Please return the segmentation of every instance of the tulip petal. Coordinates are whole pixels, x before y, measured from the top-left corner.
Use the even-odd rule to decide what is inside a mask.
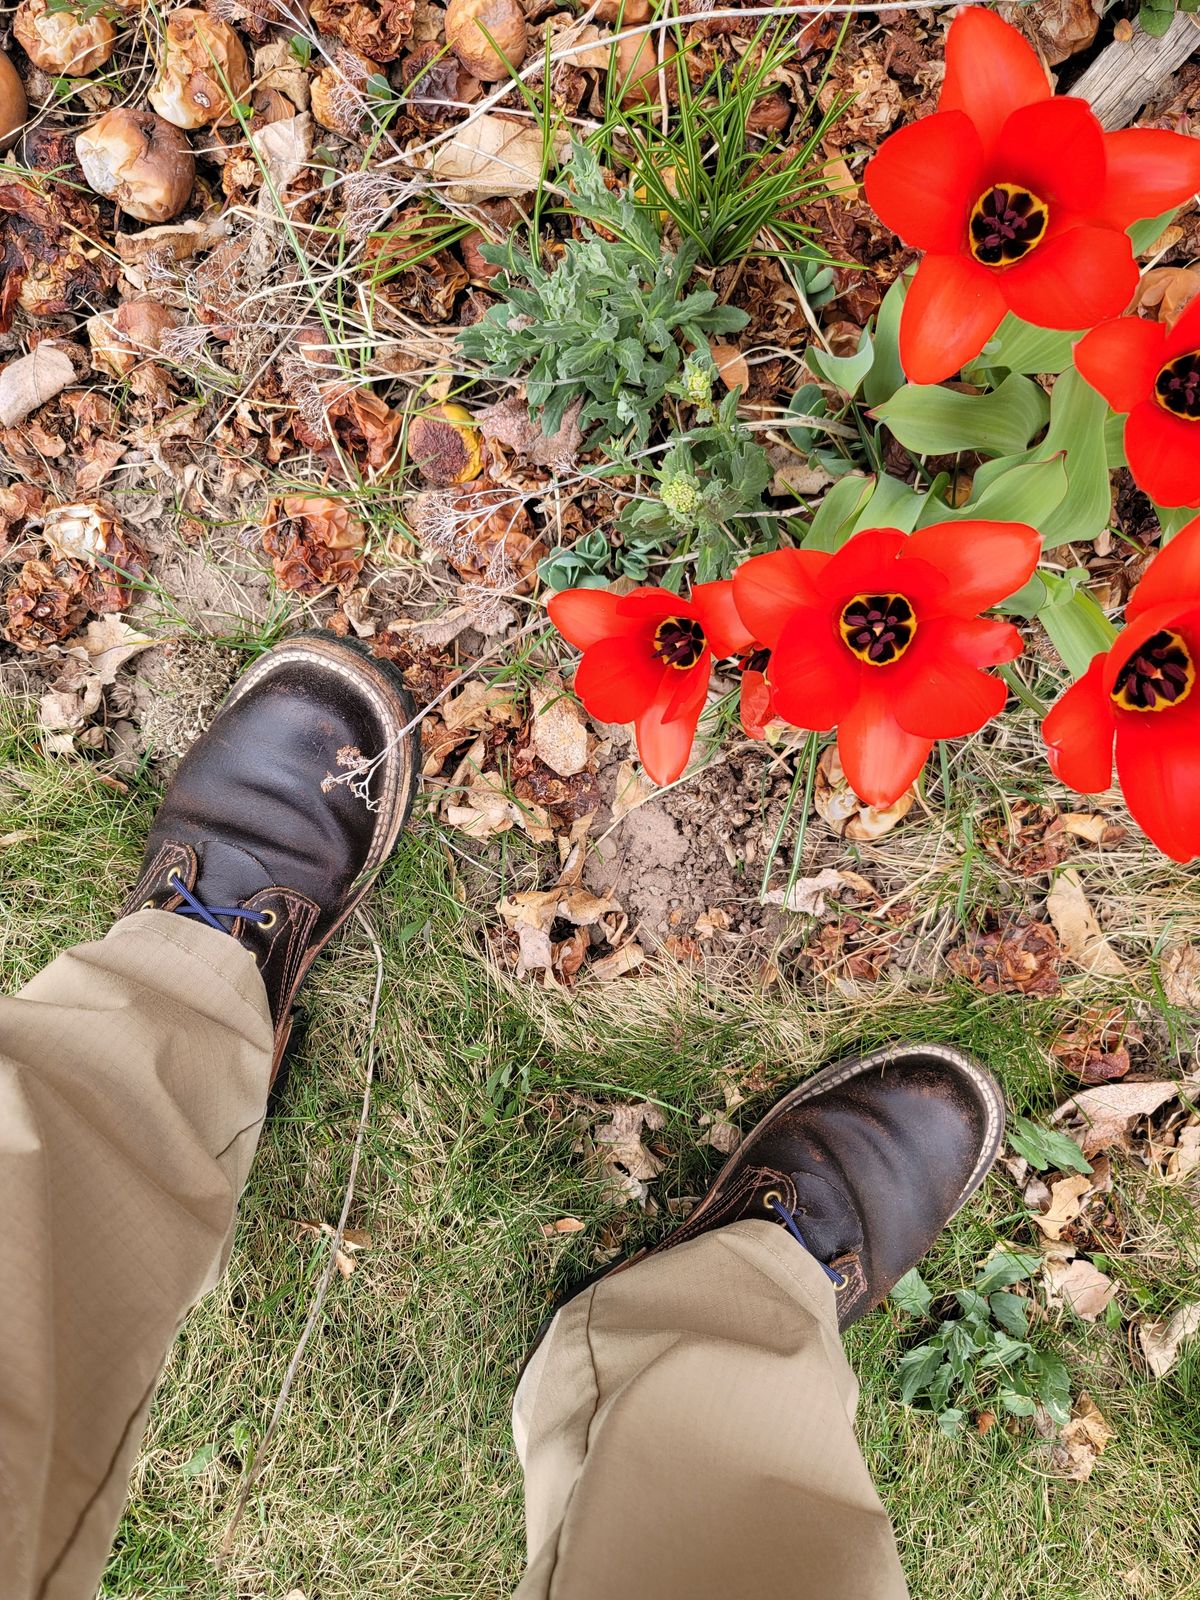
[[[882,685],[867,688],[840,723],[838,729],[838,750],[846,776],[856,795],[867,804],[880,808],[891,806],[913,783],[932,749],[932,740],[915,736],[902,729],[892,713],[886,688]]]
[[[713,659],[711,651],[706,649],[693,667],[682,671],[671,668],[669,678],[663,686],[666,696],[661,715],[664,723],[693,715],[693,704],[697,716],[705,701],[711,676]]]
[[[986,633],[982,640],[972,637],[969,619],[937,618],[918,627],[912,646],[893,668],[887,669],[889,702],[897,722],[908,734],[930,739],[957,737],[975,732],[1002,711],[1007,698],[1007,686],[999,679],[979,670],[975,658],[982,649],[985,657],[1000,647],[1003,659],[1010,659],[1020,651],[1020,634],[1009,624],[982,623]],[[1000,629],[1004,637],[997,646],[993,629]]]
[[[965,110],[978,130],[987,152],[995,144],[1008,117],[1019,107],[1049,99],[1052,91],[1045,71],[1031,46],[1016,29],[980,5],[959,11],[948,32],[945,53],[945,74],[938,111]]]
[[[1100,202],[1104,190],[1106,166],[1103,128],[1085,100],[1056,97],[1016,109],[1003,125],[990,166],[996,181],[1022,184],[1051,205],[1051,216],[1056,205],[1073,212],[1091,212]]]
[[[1190,522],[1156,553],[1127,602],[1126,619],[1131,622],[1153,608],[1193,601],[1200,605],[1200,517]]]
[[[914,248],[952,254],[964,247],[970,209],[985,187],[982,146],[977,132],[965,112],[953,111],[926,116],[888,137],[865,169],[864,186],[868,201],[884,223]]]
[[[736,605],[732,580],[695,585],[691,595],[692,605],[715,657],[721,659],[738,654],[750,648],[755,642],[755,638],[741,618]]]
[[[744,732],[752,740],[762,740],[765,736],[765,727],[774,717],[774,705],[772,693],[764,673],[747,669],[742,672],[740,691],[740,716]]]
[[[1124,229],[1137,220],[1151,218],[1187,200],[1200,189],[1200,139],[1166,130],[1137,128],[1104,134],[1107,177],[1101,209],[1092,213],[1093,220]]]
[[[640,715],[658,694],[666,673],[675,674],[641,641],[618,636],[599,640],[585,650],[574,679],[574,690],[590,715],[602,723],[628,723]]]
[[[966,363],[978,355],[1001,321],[1007,307],[996,275],[966,255],[930,254],[921,261],[904,300],[899,336],[899,355],[905,373],[913,383],[932,384],[953,376]]]
[[[830,559],[820,576],[820,589],[825,601],[840,604],[853,595],[862,592],[890,592],[893,588],[897,560],[908,546],[909,537],[898,530],[889,528],[868,528],[855,533]]]
[[[1138,274],[1129,238],[1123,232],[1082,225],[1056,235],[1034,248],[1026,258],[998,274],[998,282],[1008,307],[1017,316],[1039,327],[1076,330],[1118,315],[1125,309],[1137,288]]]
[[[620,597],[606,589],[572,588],[551,596],[547,608],[551,621],[567,641],[582,650],[607,637],[629,632],[629,626],[618,617],[617,606]]]
[[[1124,445],[1129,468],[1137,484],[1155,501],[1164,506],[1200,506],[1200,425],[1174,417],[1154,401],[1145,400],[1131,411],[1125,426]]]
[[[640,586],[617,598],[616,614],[628,626],[640,627],[649,620],[660,620],[668,616],[691,617],[693,613],[690,603],[670,590],[653,586]]]
[[[939,569],[949,582],[937,601],[938,610],[970,615],[997,604],[1019,590],[1031,577],[1042,552],[1041,536],[1025,524],[977,520],[930,525],[913,533],[908,540],[908,554]]]
[[[1155,845],[1174,860],[1185,863],[1200,855],[1200,705],[1193,696],[1187,703],[1162,713],[1122,713],[1117,715],[1116,760],[1118,778],[1131,814]]]
[[[1100,324],[1085,335],[1074,347],[1075,365],[1085,381],[1105,398],[1115,411],[1127,413],[1150,397],[1158,371],[1166,359],[1165,350],[1166,330],[1163,324],[1134,316],[1126,316]]]
[[[667,696],[662,693],[635,721],[635,731],[638,750],[647,774],[658,785],[665,786],[675,781],[684,770],[691,754],[697,726],[707,693],[708,674],[689,673],[691,701],[668,721],[665,716],[668,703]]]
[[[1102,684],[1108,655],[1101,653],[1095,657],[1083,677],[1064,693],[1044,719],[1042,733],[1051,769],[1059,780],[1079,793],[1101,794],[1111,786],[1116,712]]]
[[[755,640],[767,648],[773,648],[797,608],[821,606],[822,594],[818,584],[819,575],[831,558],[827,553],[788,549],[749,558],[737,569],[732,580],[735,603],[739,616]]]
[[[795,611],[771,655],[767,673],[777,713],[795,726],[822,732],[835,726],[857,698],[862,668],[835,630],[828,609],[803,608]]]

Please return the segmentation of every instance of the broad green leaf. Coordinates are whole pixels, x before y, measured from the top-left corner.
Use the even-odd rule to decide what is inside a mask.
[[[933,1298],[932,1293],[921,1277],[915,1266],[902,1276],[893,1287],[889,1297],[898,1308],[910,1315],[923,1316],[928,1310]]]
[[[1088,1174],[1093,1171],[1076,1142],[1057,1130],[1041,1127],[1024,1116],[1012,1116],[1009,1121],[1007,1136],[1008,1144],[1037,1171],[1054,1170]]]
[[[878,406],[905,385],[906,378],[899,356],[898,341],[900,317],[908,285],[908,275],[902,274],[893,283],[883,298],[876,320],[874,339],[874,360],[862,384],[863,399],[868,406]]]
[[[1049,593],[1047,601],[1038,612],[1039,619],[1067,668],[1075,678],[1081,678],[1096,655],[1108,649],[1118,633],[1089,592],[1083,587],[1050,573],[1041,573]]]
[[[984,1295],[1030,1277],[1039,1267],[1042,1259],[1040,1255],[1028,1252],[1001,1250],[989,1260],[976,1276],[975,1288]]]
[[[1037,615],[1048,599],[1049,591],[1039,572],[1035,572],[1025,585],[1012,596],[1008,597],[998,608],[1005,614],[1031,618]]]
[[[826,401],[820,386],[814,383],[806,383],[794,392],[788,406],[788,413],[794,416],[820,418],[826,415]],[[819,442],[826,437],[823,431],[805,423],[787,427],[789,438],[795,446],[806,454],[811,453]]]
[[[965,1316],[977,1319],[982,1318],[986,1319],[988,1309],[986,1299],[973,1289],[964,1288],[955,1291],[955,1297]]]
[[[1167,542],[1200,514],[1195,507],[1166,507],[1152,502],[1162,533],[1162,542]]]
[[[928,1386],[943,1361],[943,1352],[938,1344],[928,1343],[908,1352],[903,1356],[898,1364],[901,1401],[907,1405]]]
[[[1029,1417],[1033,1416],[1037,1408],[1036,1400],[1030,1396],[1009,1388],[1002,1388],[999,1392],[999,1400],[1002,1407],[1008,1414],[1019,1417]]]
[[[1025,461],[1019,458],[1006,458],[1006,469],[1001,473],[993,472],[981,493],[978,487],[983,472],[1001,467],[1001,462],[988,463],[976,477],[976,491],[964,507],[950,507],[928,497],[918,521],[918,527],[953,520],[989,519],[1022,522],[1040,530],[1067,493],[1067,471],[1062,455],[1046,460]]]
[[[944,455],[966,450],[992,457],[1010,456],[1025,450],[1033,437],[1047,423],[1051,405],[1044,390],[1028,378],[1010,373],[993,392],[970,396],[938,385],[906,385],[871,413],[886,425],[901,444],[919,454]]]
[[[925,496],[914,491],[910,486],[887,474],[882,474],[877,481],[876,488],[855,520],[852,531],[857,532],[864,528],[875,527],[895,528],[905,532],[912,532],[925,503]]]
[[[997,1291],[989,1297],[988,1304],[995,1321],[1010,1334],[1018,1338],[1024,1338],[1028,1331],[1028,1303],[1024,1298],[1008,1291]]]
[[[1127,465],[1124,447],[1124,432],[1126,419],[1124,415],[1114,413],[1109,415],[1104,425],[1106,458],[1109,470],[1116,470]]]
[[[955,1436],[961,1429],[968,1415],[964,1409],[956,1407],[950,1407],[939,1411],[937,1418],[937,1423],[942,1432],[951,1437]]]
[[[1038,328],[1008,314],[977,359],[964,368],[964,376],[974,373],[977,368],[991,369],[1002,368],[1014,373],[1060,373],[1072,364],[1072,347],[1087,330],[1067,331]]]
[[[1155,217],[1134,222],[1126,231],[1131,240],[1135,255],[1142,255],[1155,243],[1174,216],[1177,208],[1173,208]],[[1168,27],[1173,13],[1168,0],[1167,15]]]
[[[872,476],[849,474],[833,485],[822,500],[803,542],[803,548],[831,552],[836,551],[849,535],[859,514],[874,490],[876,479]]]
[[[874,359],[873,341],[870,332],[863,328],[856,353],[852,356],[838,357],[819,350],[810,344],[805,353],[806,364],[817,375],[835,386],[849,397],[853,397],[870,370]]]
[[[1046,549],[1068,541],[1095,539],[1110,523],[1112,494],[1107,460],[1105,423],[1108,413],[1107,402],[1072,369],[1058,378],[1050,403],[1050,425],[1044,439],[1030,452],[985,463],[975,475],[976,505],[1001,486],[1000,480],[1018,465],[1061,458],[1067,488],[1053,505],[1037,516],[1011,517],[1031,523],[1042,535]],[[992,511],[987,515],[1011,515]],[[984,515],[971,509],[970,515]]]

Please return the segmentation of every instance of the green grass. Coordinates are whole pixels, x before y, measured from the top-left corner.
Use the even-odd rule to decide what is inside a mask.
[[[522,1567],[521,1486],[507,1427],[512,1386],[527,1344],[554,1293],[590,1266],[601,1234],[635,1245],[662,1232],[669,1218],[615,1210],[578,1156],[567,1096],[654,1097],[668,1105],[661,1198],[696,1193],[719,1158],[699,1144],[699,1116],[722,1108],[722,1076],[752,1072],[783,1086],[840,1050],[902,1036],[953,1040],[985,1057],[1003,1077],[1013,1108],[1040,1116],[1057,1098],[1046,1046],[1088,996],[1034,1004],[957,990],[859,1004],[787,990],[730,992],[676,971],[561,997],[514,983],[486,955],[487,913],[520,860],[489,857],[476,887],[428,823],[408,837],[370,905],[385,958],[376,1091],[351,1225],[372,1235],[351,1279],[336,1279],[292,1396],[274,1465],[255,1493],[227,1563],[217,1556],[245,1463],[266,1422],[309,1306],[323,1248],[294,1223],[337,1218],[360,1101],[374,954],[359,932],[348,934],[313,974],[308,1029],[249,1181],[229,1275],[188,1321],[170,1357],[103,1592],[115,1600],[286,1595],[454,1600],[512,1592]],[[1117,1433],[1088,1484],[1056,1481],[1030,1431],[944,1439],[928,1418],[897,1406],[891,1375],[909,1330],[887,1309],[852,1331],[848,1351],[862,1382],[861,1434],[867,1459],[894,1520],[915,1596],[936,1600],[1180,1600],[1196,1596],[1200,1534],[1200,1358],[1195,1351],[1161,1384],[1136,1375],[1127,1332],[1064,1321],[1052,1336]],[[27,742],[9,733],[0,752],[0,957],[11,988],[69,943],[102,934],[131,879],[156,793],[148,782],[122,796],[82,763],[46,765]],[[1178,1194],[1153,1188],[1134,1166],[1117,1166],[1118,1190],[1139,1249],[1119,1269],[1127,1309],[1137,1293],[1157,1312],[1195,1296],[1196,1217]],[[1031,1243],[1013,1188],[996,1178],[956,1222],[922,1270],[935,1289],[963,1283],[998,1238]],[[547,1241],[541,1225],[567,1215],[587,1223],[585,1232]],[[735,1113],[744,1126],[772,1099],[767,1089]]]

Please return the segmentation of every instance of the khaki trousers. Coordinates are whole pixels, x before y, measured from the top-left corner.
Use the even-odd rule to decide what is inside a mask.
[[[183,1316],[222,1272],[265,1109],[272,1034],[263,987],[250,955],[228,936],[154,910],[121,921],[104,940],[65,953],[0,1009],[0,1592],[4,1600],[91,1600],[100,1579],[161,1365]],[[737,1600],[743,1595],[842,1600],[903,1600],[905,1591],[890,1531],[851,1433],[857,1391],[836,1334],[832,1292],[815,1262],[768,1222],[724,1228],[599,1283],[561,1310],[519,1387],[513,1421],[526,1477],[530,1563],[518,1599],[635,1596],[642,1600]]]

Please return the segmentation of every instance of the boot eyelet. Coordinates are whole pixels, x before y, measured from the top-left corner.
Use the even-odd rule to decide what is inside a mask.
[[[145,911],[156,908],[156,902],[152,899],[147,899],[138,907],[139,911]]]
[[[276,911],[267,910],[262,913],[257,925],[264,930],[268,930],[272,928],[276,925],[278,919]]]
[[[847,1274],[839,1273],[840,1281],[834,1283],[834,1288],[835,1294],[841,1294],[849,1285],[850,1280]]]
[[[774,1203],[783,1204],[783,1197],[781,1192],[775,1188],[767,1192],[763,1197],[762,1201],[763,1209],[767,1211],[771,1211]]]

